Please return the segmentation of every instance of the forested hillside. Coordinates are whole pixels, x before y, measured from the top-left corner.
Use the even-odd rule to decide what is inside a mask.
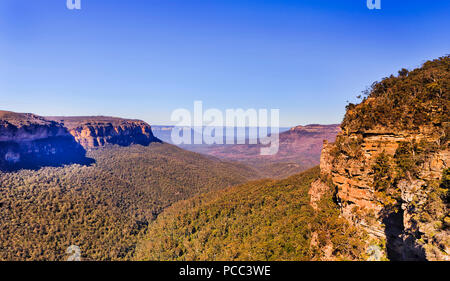
[[[261,180],[215,192],[177,203],[160,215],[156,221],[150,224],[146,239],[139,245],[135,259],[141,260],[315,260],[323,259],[322,249],[327,246],[336,258],[349,259],[358,259],[361,253],[360,234],[339,217],[339,212],[332,200],[331,190],[320,202],[320,209],[315,210],[311,207],[308,193],[311,183],[319,177],[319,168],[315,168],[283,180]]]
[[[42,168],[36,171],[30,170],[23,170],[13,173],[0,173],[0,260],[62,260],[66,258],[65,250],[72,244],[80,247],[83,260],[108,260],[129,259],[133,254],[137,238],[146,231],[146,225],[164,208],[179,200],[188,198],[201,193],[245,182],[255,176],[254,171],[242,165],[223,162],[180,149],[171,145],[154,143],[147,147],[137,145],[129,147],[112,146],[91,151],[87,154],[97,162],[90,166],[72,165],[56,168]]]

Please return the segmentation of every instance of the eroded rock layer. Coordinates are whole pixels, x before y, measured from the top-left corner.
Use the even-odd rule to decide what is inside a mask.
[[[367,242],[368,252],[377,247],[383,249],[385,257],[391,260],[450,260],[450,244],[449,187],[450,177],[449,164],[450,160],[449,137],[450,127],[448,110],[450,99],[450,58],[447,56],[424,64],[421,68],[412,71],[402,70],[397,77],[392,76],[374,84],[368,96],[358,105],[349,104],[341,131],[333,144],[325,142],[321,157],[321,181],[314,184],[310,189],[312,206],[319,200],[325,182],[335,193],[336,202],[340,207],[342,216],[368,234],[370,238]]]
[[[69,132],[75,139],[79,143],[86,149],[90,149],[107,145],[108,144],[114,144],[122,146],[128,146],[132,144],[148,145],[152,142],[161,142],[153,134],[150,125],[140,120],[134,120],[100,116],[98,117],[47,117],[47,119],[62,123],[67,128]]]
[[[0,169],[6,171],[27,168],[38,168],[42,166],[56,166],[73,163],[86,164],[91,163],[90,159],[85,158],[86,150],[111,144],[126,146],[133,144],[148,145],[152,142],[160,142],[160,140],[153,136],[150,125],[142,121],[108,117],[43,117],[28,113],[18,113],[6,111],[0,111]]]
[[[336,190],[336,196],[341,208],[342,215],[350,221],[360,226],[377,241],[386,245],[386,254],[390,259],[401,260],[423,260],[427,259],[448,260],[450,251],[449,245],[449,232],[436,217],[442,217],[446,214],[427,214],[427,209],[435,203],[436,190],[442,180],[443,171],[449,166],[450,154],[448,149],[436,149],[421,156],[420,164],[417,168],[417,173],[413,177],[412,172],[406,172],[403,178],[393,179],[392,173],[399,173],[395,158],[406,144],[434,144],[440,139],[419,131],[413,132],[398,132],[372,131],[368,133],[343,133],[339,136],[341,143],[337,144],[324,144],[321,160],[321,171],[323,175],[330,178]],[[385,185],[391,185],[383,187],[383,180]],[[376,167],[383,166],[380,170]],[[377,175],[381,172],[386,174]],[[339,147],[342,144],[345,148]],[[344,152],[347,148],[351,149]]]
[[[0,170],[14,170],[22,168],[36,168],[46,165],[50,166],[73,163],[87,163],[90,161],[85,158],[85,150],[79,145],[62,125],[58,123],[33,114],[24,114],[5,111],[0,111]]]

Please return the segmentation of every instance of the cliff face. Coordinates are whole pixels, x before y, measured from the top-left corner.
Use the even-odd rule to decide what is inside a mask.
[[[108,144],[114,144],[122,146],[128,146],[132,144],[148,145],[152,142],[161,142],[153,134],[150,125],[140,120],[133,120],[109,117],[47,117],[47,119],[60,122],[67,128],[69,132],[75,139],[79,143],[86,149],[90,149],[107,145]]]
[[[5,111],[0,111],[0,141],[3,142],[28,141],[32,141],[45,138],[63,136],[67,135],[67,132],[62,125],[45,119],[45,118],[32,114],[24,114]]]
[[[360,105],[349,105],[342,127],[342,132],[338,135],[335,144],[324,143],[320,164],[322,180],[314,183],[310,191],[312,205],[315,206],[324,188],[325,183],[334,190],[336,199],[343,217],[369,235],[370,239],[366,241],[368,252],[376,248],[383,250],[385,256],[391,260],[450,260],[449,171],[450,154],[449,145],[450,124],[448,118],[449,86],[448,73],[449,66],[448,57],[432,62],[426,63],[423,67],[408,74],[387,78],[374,86],[370,95]],[[443,85],[434,89],[428,86],[427,81],[434,81],[435,85]],[[395,98],[399,100],[389,105]],[[411,99],[415,104],[407,104]]]
[[[161,142],[152,135],[151,127],[143,121],[108,117],[43,117],[26,113],[17,113],[6,111],[0,111],[0,169],[8,171],[24,168],[38,168],[44,166],[56,166],[73,163],[86,164],[92,163],[92,159],[85,158],[86,150],[110,144],[115,144],[123,146],[134,144],[148,145],[152,142]]]
[[[420,129],[412,133],[406,131],[398,132],[375,131],[356,133],[343,133],[339,135],[340,144],[325,144],[321,158],[321,173],[326,177],[330,178],[336,190],[336,196],[343,216],[353,223],[362,227],[374,240],[386,245],[385,251],[388,258],[394,260],[448,260],[450,252],[449,232],[440,219],[445,213],[445,207],[433,214],[427,213],[433,204],[438,204],[436,196],[436,190],[442,179],[443,170],[449,167],[450,153],[448,149],[436,149],[421,156],[420,164],[417,168],[417,174],[412,175],[413,171],[407,171],[403,177],[393,180],[393,173],[399,173],[395,157],[399,155],[405,144],[418,143],[434,144],[440,139],[425,133]],[[339,149],[338,145],[355,146],[347,152]],[[382,165],[385,160],[384,167],[378,170],[378,166]],[[383,181],[389,185],[383,188]],[[321,190],[314,190],[315,195]]]
[[[85,151],[73,138],[61,124],[54,122],[33,114],[23,114],[4,111],[0,111],[0,169],[5,170],[13,170],[21,168],[37,168],[44,165],[58,165],[72,163],[83,163],[90,162],[85,157]]]

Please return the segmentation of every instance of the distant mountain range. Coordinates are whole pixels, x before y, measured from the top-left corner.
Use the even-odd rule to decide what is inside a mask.
[[[298,173],[319,164],[320,160],[320,155],[324,140],[325,140],[333,143],[340,129],[339,124],[325,125],[311,124],[311,125],[292,127],[294,128],[279,128],[280,133],[279,137],[280,143],[278,154],[271,156],[261,156],[260,153],[261,144],[256,145],[248,144],[248,138],[245,144],[236,144],[210,145],[182,144],[179,146],[184,149],[216,157],[224,160],[241,162],[253,167],[260,171],[264,176],[274,178],[283,178],[290,175]],[[153,126],[153,132],[159,138],[170,143],[170,137],[173,126]],[[246,136],[248,136],[249,128],[246,128]],[[191,129],[193,135],[195,130]]]
[[[4,170],[13,170],[23,168],[37,168],[43,166],[55,166],[72,163],[87,164],[93,161],[85,157],[86,151],[100,147],[111,145],[128,146],[134,144],[138,144],[146,146],[153,142],[159,142],[163,141],[170,143],[173,126],[151,126],[145,122],[140,120],[100,116],[80,116],[76,117],[58,116],[44,117],[29,113],[18,113],[7,111],[0,111],[0,168]],[[235,137],[235,144],[240,140],[244,140],[246,144],[218,145],[208,145],[180,144],[181,148],[215,157],[224,160],[241,162],[256,169],[262,177],[282,178],[302,171],[319,164],[320,153],[324,139],[333,142],[339,130],[339,125],[309,125],[290,128],[279,128],[279,137],[280,143],[279,152],[272,156],[260,156],[261,144],[251,145],[244,137],[249,135],[250,128],[246,128],[246,135],[242,138]],[[198,130],[191,129],[192,139]]]

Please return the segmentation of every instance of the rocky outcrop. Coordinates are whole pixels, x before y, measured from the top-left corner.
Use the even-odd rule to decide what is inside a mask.
[[[318,203],[330,188],[327,184],[322,181],[322,180],[319,179],[311,183],[311,186],[309,191],[310,199],[310,203],[312,207],[316,210],[318,209]]]
[[[377,189],[377,179],[375,168],[382,156],[388,158],[388,177],[398,172],[395,163],[401,144],[438,144],[441,136],[427,133],[429,128],[424,127],[412,132],[398,131],[373,130],[362,132],[344,132],[339,135],[337,144],[331,144],[325,143],[321,158],[321,173],[332,180],[343,217],[360,226],[375,240],[386,244],[386,254],[390,259],[399,260],[448,260],[450,252],[449,245],[449,230],[443,229],[440,221],[433,219],[425,222],[422,218],[426,208],[431,204],[433,193],[441,179],[443,170],[449,167],[450,153],[445,147],[426,152],[422,157],[416,176],[406,173],[405,178],[389,182],[391,191]],[[312,204],[317,200],[317,187],[310,190],[316,196],[311,196]],[[440,132],[443,128],[435,128],[430,132]],[[324,183],[315,183],[315,187],[320,186]]]
[[[310,192],[312,206],[320,199],[325,181],[335,194],[335,199],[344,218],[369,236],[367,243],[367,253],[372,252],[372,259],[379,259],[378,247],[383,249],[385,257],[391,260],[450,260],[450,199],[450,173],[449,169],[450,159],[449,139],[450,127],[448,110],[450,98],[450,57],[446,56],[426,63],[420,68],[411,71],[401,70],[398,76],[391,75],[380,82],[374,83],[359,105],[349,104],[342,125],[342,130],[333,144],[325,142],[321,157],[321,180],[313,185]]]
[[[143,121],[108,117],[43,117],[27,113],[17,113],[6,111],[0,111],[0,169],[8,171],[24,168],[34,169],[44,166],[56,166],[73,163],[86,164],[92,163],[92,159],[85,158],[86,150],[111,144],[126,146],[134,144],[148,145],[152,142],[161,142],[152,134],[151,127]]]
[[[314,135],[318,134],[322,135],[331,136],[335,137],[340,131],[340,125],[336,124],[327,125],[315,124],[312,124],[304,126],[300,125],[292,128],[288,131],[290,133],[286,133],[283,135],[296,134],[306,135],[309,134]]]
[[[114,144],[122,146],[128,146],[132,144],[148,145],[153,142],[161,142],[153,134],[150,125],[142,121],[118,118],[98,116],[99,117],[46,117],[47,119],[62,123],[67,128],[69,132],[75,139],[79,143],[86,149],[90,149],[104,146],[108,144]]]
[[[33,114],[24,114],[5,111],[0,111],[0,169],[8,171],[23,168],[38,168],[42,166],[52,166],[73,163],[90,163],[89,159],[85,158],[85,150],[79,145],[62,125],[58,123]]]
[[[50,137],[67,136],[67,130],[60,124],[45,119],[45,118],[32,114],[24,113],[24,114],[6,111],[0,111],[0,141],[3,142],[32,141]]]
[[[333,144],[325,143],[321,158],[321,171],[324,176],[330,178],[336,191],[336,196],[343,216],[356,225],[360,226],[376,241],[386,245],[386,256],[394,260],[450,260],[449,232],[438,218],[446,214],[428,214],[427,209],[433,204],[437,204],[439,198],[434,198],[444,170],[448,168],[450,159],[450,152],[445,144],[441,143],[442,135],[438,132],[444,132],[448,124],[441,124],[432,129],[428,126],[421,127],[414,131],[401,131],[371,130],[360,132],[342,132],[338,137],[337,143]],[[422,151],[422,155],[409,155],[402,159],[407,162],[415,157],[421,157],[414,176],[413,166],[403,177],[399,175],[401,166],[399,155],[404,144],[417,144]],[[377,177],[377,167],[381,159],[386,159],[387,174]],[[385,180],[390,186],[385,190],[381,189],[378,181]],[[317,200],[318,189],[313,187],[311,191],[316,196],[311,196],[312,204]],[[319,186],[324,183],[315,183],[314,187]]]

